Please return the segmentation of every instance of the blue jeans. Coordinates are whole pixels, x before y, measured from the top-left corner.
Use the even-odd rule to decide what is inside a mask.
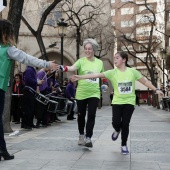
[[[3,123],[2,116],[4,108],[5,96],[5,91],[4,91],[0,89],[0,149],[2,149],[6,150],[6,144],[4,138],[4,136]]]

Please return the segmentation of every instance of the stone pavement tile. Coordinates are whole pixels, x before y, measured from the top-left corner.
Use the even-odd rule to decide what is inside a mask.
[[[170,155],[170,146],[168,141],[163,141],[159,140],[161,141],[152,140],[142,141],[143,140],[138,141],[140,140],[137,141],[131,140],[131,149],[133,153],[169,153]]]
[[[157,162],[131,162],[130,169],[131,170],[160,170],[160,167]]]
[[[29,158],[24,159],[26,160],[17,165],[18,170],[19,169],[22,169],[23,167],[23,170],[28,169],[28,170],[31,169],[31,170],[36,169],[40,169],[46,165],[47,163],[48,165],[49,160],[47,159],[32,159],[28,157]]]
[[[26,156],[24,160],[24,158],[22,159],[15,158],[14,160],[6,161],[1,161],[2,163],[0,167],[1,170],[38,170],[48,162],[46,160],[42,160],[38,159],[39,160],[33,160],[32,162],[31,158],[27,157]]]
[[[117,162],[113,161],[104,161],[100,169],[101,170],[131,170],[130,167],[130,163],[129,162],[125,162],[115,161]]]
[[[165,163],[169,163],[170,161],[170,154],[160,153],[131,153],[131,159],[132,163],[133,161],[148,162],[154,162]]]
[[[30,139],[26,141],[16,144],[13,145],[9,147],[9,149],[26,150],[35,150],[58,151],[75,151],[79,151],[81,150],[81,146],[77,145],[77,138],[73,138],[65,139],[67,138],[52,139],[48,138],[42,139],[43,138],[39,139]]]
[[[66,151],[41,151],[37,154],[33,156],[34,159],[37,160],[35,159],[39,159],[42,158],[40,159],[53,160],[58,160],[73,161],[78,160],[83,154],[84,153],[81,149],[80,151],[70,151],[72,152]]]
[[[170,168],[170,163],[159,163],[160,169],[163,170],[169,170]]]
[[[140,132],[148,132],[148,129],[153,132],[163,132],[161,131],[165,132],[169,132],[169,123],[165,122],[150,122],[152,121],[145,123],[147,122],[142,122],[142,123],[141,125],[141,121],[133,121],[131,124],[131,128],[130,126],[131,132],[137,132],[135,131]]]
[[[13,166],[15,165],[4,165],[6,166],[1,166],[0,170],[1,169],[2,170],[38,170],[41,168],[37,167],[39,168],[35,167],[29,167],[31,166],[27,167],[23,166],[25,167],[21,167],[17,165]]]
[[[23,159],[27,159],[27,158],[31,159],[35,156],[39,154],[41,151],[42,150],[21,150],[23,149],[19,150],[19,151],[15,153],[15,159],[13,160],[21,159],[19,158]]]
[[[96,152],[92,150],[94,149],[87,149],[87,151],[82,155],[81,159],[84,160],[103,161],[121,161],[125,162],[123,161],[127,162],[130,161],[130,155],[122,155],[119,150],[119,152],[112,151],[108,152]]]
[[[10,167],[16,165],[18,165],[25,161],[25,159],[12,159],[14,160],[6,161],[1,161],[0,164],[0,170],[1,168],[2,167],[9,166]]]
[[[67,160],[49,160],[51,161],[44,166],[43,167],[42,169],[44,170],[47,169],[47,170],[50,169],[48,170],[55,169],[59,169],[57,170],[63,169],[64,170],[64,169],[68,170],[73,167],[76,162],[77,161]]]
[[[86,161],[88,160],[83,160],[79,159],[81,160],[76,161],[69,170],[81,170],[79,169],[83,170],[81,169],[86,170],[99,170],[102,164],[102,161],[98,161],[90,160]]]

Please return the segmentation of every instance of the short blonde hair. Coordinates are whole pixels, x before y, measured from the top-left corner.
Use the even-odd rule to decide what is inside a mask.
[[[99,47],[99,45],[95,39],[89,38],[85,40],[84,39],[83,45],[85,49],[86,44],[90,43],[91,44],[94,51],[97,51]]]

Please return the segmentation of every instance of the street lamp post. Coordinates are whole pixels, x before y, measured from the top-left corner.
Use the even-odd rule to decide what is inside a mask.
[[[162,63],[163,69],[162,67],[163,73],[163,89],[165,86],[165,58],[166,50],[165,49],[161,49],[162,59]]]
[[[155,65],[153,65],[153,71],[154,81],[154,85],[157,87],[158,74],[156,70]]]
[[[155,65],[153,65],[153,71],[154,81],[154,85],[157,87],[158,74],[156,70]],[[154,106],[157,106],[157,109],[160,109],[160,107],[158,99],[158,95],[157,94],[153,94],[153,98],[155,95],[154,102]]]
[[[57,23],[58,27],[58,33],[61,38],[61,65],[63,65],[63,41],[64,37],[66,34],[66,28],[68,25],[66,22],[65,23],[63,18],[61,18],[60,22]],[[61,85],[63,85],[63,72],[61,72]]]

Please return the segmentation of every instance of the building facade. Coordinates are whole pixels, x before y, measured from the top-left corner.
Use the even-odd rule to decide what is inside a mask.
[[[59,65],[61,62],[61,38],[58,34],[58,29],[57,25],[58,19],[63,18],[68,19],[66,14],[62,11],[61,4],[58,4],[55,8],[50,14],[47,18],[41,34],[43,39],[44,46],[49,60],[55,60]],[[32,28],[36,31],[38,27],[42,14],[45,10],[53,1],[51,0],[37,0],[39,1],[26,0],[24,3],[23,13],[22,14]],[[38,43],[36,39],[25,24],[22,21],[21,24],[18,41],[17,47],[22,50],[29,54],[42,59],[42,54],[39,47]],[[68,27],[66,35],[64,38],[63,51],[63,65],[70,65],[74,64],[77,59],[76,54],[76,34],[74,33],[75,29],[72,27]],[[104,63],[105,70],[113,68],[113,48],[110,48],[105,55],[101,59]],[[110,105],[109,95],[112,90],[110,85],[110,88],[106,94],[104,94],[104,98],[103,103],[105,105]],[[23,72],[26,66],[16,62],[16,72]],[[106,11],[110,15],[110,0],[105,0],[105,3],[107,3],[102,10]],[[9,6],[3,10],[2,14],[2,18],[7,18]],[[69,73],[64,73],[63,78],[68,78],[73,73],[67,72]],[[84,55],[82,46],[80,46],[80,57],[83,57]],[[76,8],[82,5],[82,4],[76,4]],[[82,40],[88,38],[86,34]],[[55,43],[55,46],[49,47],[50,45]],[[98,40],[100,39],[95,38]]]
[[[161,52],[165,45],[164,31],[165,29],[164,24],[165,4],[163,0],[149,0],[145,1],[141,0],[111,0],[112,7],[111,12],[112,20],[112,24],[115,28],[117,39],[117,45],[116,50],[123,50],[129,52],[129,60],[128,64],[132,67],[134,67],[141,72],[143,76],[150,80],[151,80],[150,74],[147,69],[151,67],[151,71],[155,73],[154,74],[155,81],[153,84],[160,88],[160,87],[163,82],[163,64],[162,56]],[[141,92],[140,93],[141,102],[146,102],[147,98],[150,93],[148,89],[140,83],[136,82],[136,90]]]

